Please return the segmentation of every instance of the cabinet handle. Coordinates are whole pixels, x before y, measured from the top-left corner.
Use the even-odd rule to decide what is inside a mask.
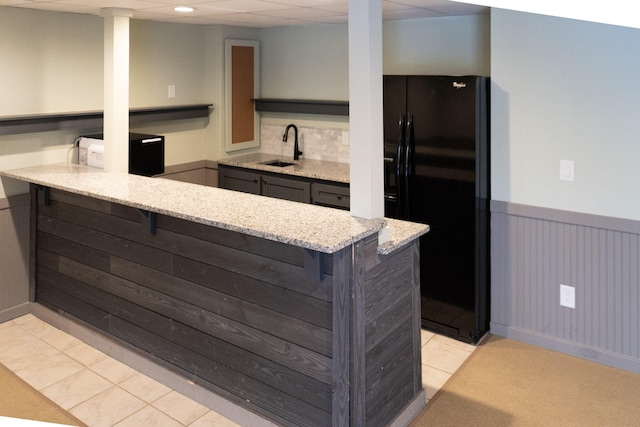
[[[342,196],[341,195],[337,195],[337,199],[340,200],[342,200]]]

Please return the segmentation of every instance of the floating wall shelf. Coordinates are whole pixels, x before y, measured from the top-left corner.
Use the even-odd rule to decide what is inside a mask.
[[[92,128],[103,128],[103,112],[91,112],[71,113],[0,117],[0,135],[4,135],[62,130],[67,129]],[[192,105],[158,107],[135,109],[130,109],[130,125],[138,125],[161,121],[208,117],[211,104],[198,104]]]
[[[263,112],[277,112],[292,113],[313,114],[340,115],[349,116],[349,101],[313,100],[285,99],[262,99],[255,99],[255,110]]]

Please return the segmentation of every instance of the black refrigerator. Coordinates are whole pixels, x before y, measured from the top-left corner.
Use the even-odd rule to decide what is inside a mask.
[[[384,75],[383,80],[385,191],[385,216],[429,224],[431,231],[420,239],[420,263],[422,327],[465,342],[476,343],[489,328],[489,202],[490,198],[489,177],[489,78],[477,76],[410,76]]]

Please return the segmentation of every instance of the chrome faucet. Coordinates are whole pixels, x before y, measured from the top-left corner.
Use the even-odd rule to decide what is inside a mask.
[[[294,151],[293,160],[299,160],[299,156],[303,154],[303,152],[299,151],[298,138],[298,131],[297,126],[293,124],[289,124],[286,128],[286,129],[283,135],[283,142],[287,142],[289,130],[292,128],[294,129]]]

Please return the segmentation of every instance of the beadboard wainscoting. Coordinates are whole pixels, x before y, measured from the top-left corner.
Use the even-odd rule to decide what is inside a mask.
[[[622,219],[493,201],[491,205],[492,215],[491,246],[492,268],[492,316],[491,329],[493,333],[635,372],[640,372],[640,222]],[[575,309],[560,306],[560,284],[575,287]]]
[[[30,205],[30,199],[28,194],[0,198],[0,308],[0,323],[19,316],[29,312],[29,231],[30,223],[29,219]]]

